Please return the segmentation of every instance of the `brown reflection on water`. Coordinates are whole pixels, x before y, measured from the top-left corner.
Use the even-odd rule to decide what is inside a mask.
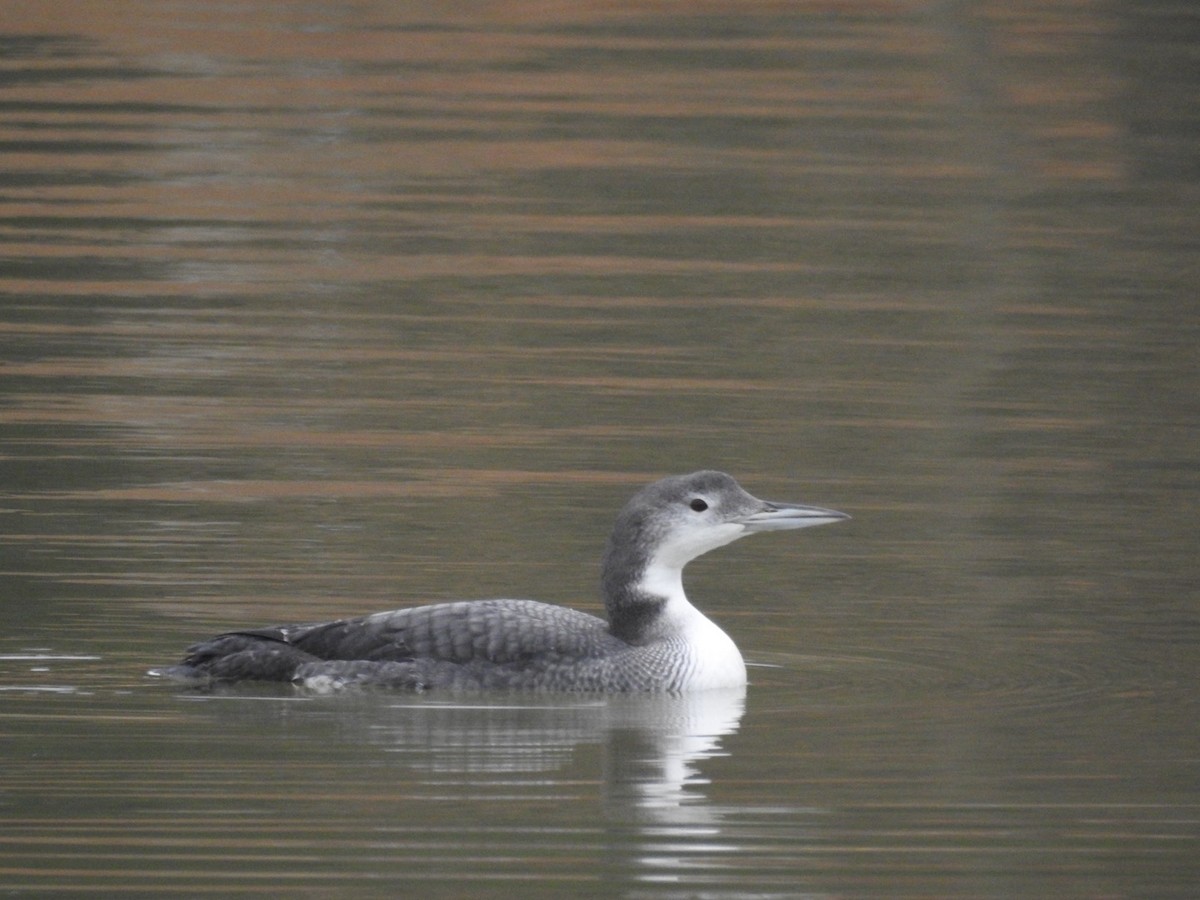
[[[429,896],[558,895],[618,884],[639,896],[750,894],[953,896],[1191,896],[1195,877],[1198,630],[1195,602],[1195,215],[1192,19],[1165,3],[637,5],[151,4],[113,1],[14,6],[0,33],[0,585],[7,621],[0,662],[6,801],[0,805],[0,882],[8,889],[239,893],[421,887]],[[496,748],[490,719],[465,705],[448,744],[404,743],[416,715],[275,693],[203,698],[146,686],[141,673],[216,629],[339,616],[427,600],[519,593],[597,611],[596,567],[613,514],[634,488],[666,471],[726,467],[759,495],[844,508],[856,517],[836,530],[743,542],[689,568],[689,591],[737,640],[754,665],[746,722],[705,765],[694,820],[654,834],[607,780],[604,753],[639,741],[618,729],[553,746],[554,764],[530,777],[438,777],[444,754],[488,752],[517,768],[548,741]]]

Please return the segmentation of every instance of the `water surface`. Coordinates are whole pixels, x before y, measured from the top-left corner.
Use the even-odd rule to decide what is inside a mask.
[[[25,3],[0,25],[0,578],[6,625],[0,644],[0,886],[12,894],[753,897],[1191,897],[1200,874],[1200,619],[1194,513],[1198,494],[1197,223],[1194,15],[1175,4],[1037,4],[558,7],[509,5],[119,3]],[[688,567],[689,594],[735,637],[752,666],[744,698],[316,696],[272,688],[194,694],[144,678],[194,640],[230,627],[321,619],[434,600],[516,594],[597,610],[597,561],[615,510],[646,480],[706,466],[730,470],[756,495],[846,509],[851,523],[738,543]]]

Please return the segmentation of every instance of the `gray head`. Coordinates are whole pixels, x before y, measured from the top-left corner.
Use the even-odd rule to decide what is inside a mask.
[[[619,633],[618,619],[624,610],[641,605],[647,599],[641,587],[649,570],[677,572],[696,557],[751,533],[794,529],[830,523],[849,518],[846,514],[824,508],[760,500],[747,492],[729,475],[715,471],[701,471],[690,474],[664,478],[642,489],[624,506],[615,523],[603,564],[603,587],[611,623]]]

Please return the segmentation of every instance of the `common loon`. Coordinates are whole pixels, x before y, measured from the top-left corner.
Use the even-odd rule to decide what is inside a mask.
[[[618,514],[603,561],[601,580],[608,621],[573,609],[529,600],[507,599],[447,602],[322,623],[279,626],[226,633],[189,647],[181,664],[150,673],[200,684],[251,680],[291,682],[318,690],[362,684],[413,689],[497,689],[610,692],[691,691],[745,686],[746,668],[735,642],[687,600],[682,586],[682,569],[693,558],[749,534],[827,524],[848,518],[844,513],[816,507],[762,501],[745,492],[731,476],[717,471],[703,471],[664,478],[640,490]]]

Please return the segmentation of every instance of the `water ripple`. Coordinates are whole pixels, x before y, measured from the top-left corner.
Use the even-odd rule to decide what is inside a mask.
[[[909,706],[918,709],[938,704],[965,706],[985,704],[992,708],[1027,710],[1073,705],[1096,695],[1115,695],[1128,688],[1128,668],[1115,661],[1107,667],[1064,655],[937,653],[914,654],[866,648],[860,652],[820,655],[775,655],[749,665],[752,685],[763,687],[794,687],[803,705],[842,704]]]

